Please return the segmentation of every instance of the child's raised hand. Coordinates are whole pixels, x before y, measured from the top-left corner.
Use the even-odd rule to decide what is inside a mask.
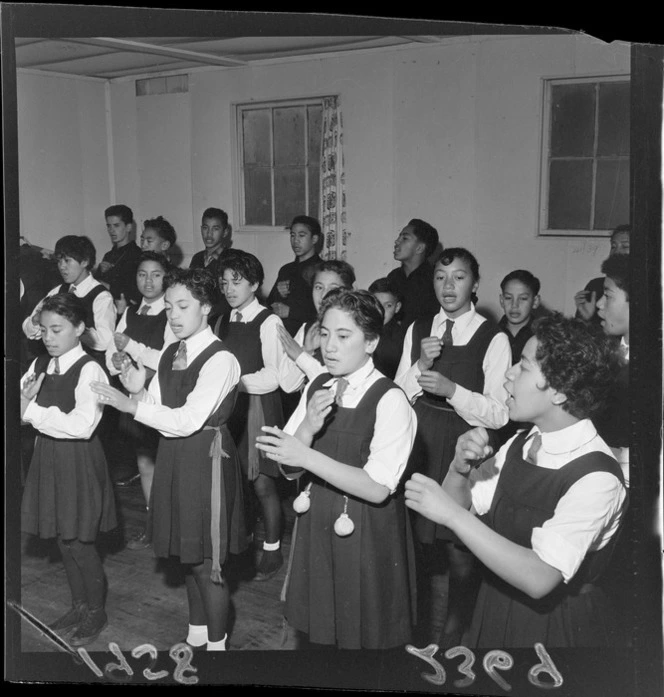
[[[305,334],[304,348],[308,353],[313,354],[316,349],[320,348],[321,341],[320,330],[320,326],[318,322],[315,322]]]
[[[290,335],[283,325],[279,325],[277,328],[277,332],[283,348],[287,355],[292,361],[296,361],[297,358],[304,350]]]
[[[115,300],[116,311],[118,315],[122,315],[126,310],[128,305],[127,301],[121,292],[120,298]],[[118,347],[120,350],[125,347]],[[117,342],[116,345],[117,347]]]
[[[595,291],[589,292],[584,290],[576,293],[574,297],[577,310],[579,315],[583,320],[588,321],[592,319],[596,312],[596,295]]]
[[[136,367],[131,361],[127,361],[123,364],[121,372],[119,377],[122,384],[129,393],[134,394],[140,393],[144,388],[146,380],[146,370],[140,358],[136,362]]]
[[[128,354],[123,351],[119,351],[112,354],[111,359],[112,364],[115,369],[121,372],[125,364],[125,362],[130,361]]]
[[[290,312],[290,308],[285,304],[280,302],[272,303],[271,307],[274,313],[282,319],[288,318]]]
[[[438,372],[433,370],[424,370],[417,379],[418,383],[423,390],[432,394],[448,398],[452,397],[456,389],[456,384]]]
[[[467,475],[473,468],[477,467],[485,460],[493,454],[493,449],[489,444],[489,436],[488,431],[483,427],[474,428],[460,436],[457,441],[455,452],[455,456],[450,466],[451,469],[463,475]]]
[[[281,465],[297,468],[306,468],[308,449],[299,439],[287,434],[277,427],[263,426],[262,429],[267,435],[259,436],[256,439],[256,448],[265,453],[268,457]]]
[[[440,356],[442,349],[442,342],[438,337],[433,336],[422,339],[420,357],[418,363],[419,371],[425,371],[430,369],[433,365],[435,359]]]
[[[117,332],[113,335],[115,345],[118,351],[123,351],[126,347],[129,341],[129,336],[123,333]]]
[[[307,406],[307,411],[305,419],[305,427],[309,434],[314,435],[322,429],[326,418],[330,414],[335,398],[334,390],[329,389],[322,389],[316,391],[311,398]]]
[[[120,391],[104,382],[96,381],[92,381],[90,384],[91,391],[98,395],[99,402],[103,405],[111,406],[123,412],[135,414],[136,410],[136,402]]]
[[[27,400],[31,400],[38,394],[44,379],[46,373],[44,372],[37,376],[34,373],[27,377],[21,389],[21,396]]]
[[[461,506],[448,495],[436,481],[416,472],[405,484],[405,505],[436,524],[450,526],[457,512],[463,510]]]

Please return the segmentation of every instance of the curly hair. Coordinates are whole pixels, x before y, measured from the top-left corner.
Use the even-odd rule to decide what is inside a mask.
[[[176,243],[176,233],[174,228],[171,223],[162,216],[158,216],[157,218],[144,221],[144,229],[151,229],[155,230],[163,241],[168,242],[172,246]]]
[[[165,290],[171,286],[182,285],[191,293],[194,298],[204,305],[214,305],[218,296],[215,277],[211,272],[203,268],[186,269],[172,268],[165,276],[163,286]]]
[[[218,271],[220,283],[226,270],[232,270],[234,278],[236,276],[246,279],[251,284],[256,284],[260,287],[264,280],[264,270],[262,264],[256,256],[243,250],[231,250],[229,253],[221,257]]]
[[[578,419],[589,418],[603,408],[616,377],[619,364],[615,344],[595,327],[577,319],[564,317],[561,313],[554,313],[533,322],[533,331],[538,342],[535,357],[547,384],[542,389],[550,387],[566,396],[566,401],[561,405],[564,410]]]
[[[80,298],[72,293],[58,293],[45,298],[39,313],[50,312],[58,315],[66,319],[74,326],[79,326],[82,322],[84,325],[87,317],[87,311]]]
[[[149,261],[155,262],[161,265],[165,274],[169,273],[174,267],[165,256],[165,255],[157,252],[149,251],[143,251],[138,260],[138,266],[140,267],[141,263]]]
[[[321,324],[325,314],[329,309],[339,309],[349,314],[362,331],[367,341],[380,337],[383,328],[384,312],[382,305],[372,294],[364,290],[351,290],[343,288],[337,288],[328,292],[322,301],[318,317]]]

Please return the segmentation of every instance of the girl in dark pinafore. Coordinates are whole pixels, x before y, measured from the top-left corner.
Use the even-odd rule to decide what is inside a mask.
[[[286,618],[291,625],[304,634],[312,644],[330,645],[345,649],[390,649],[410,641],[415,609],[414,556],[410,526],[399,481],[405,469],[416,431],[416,418],[402,391],[375,369],[371,356],[378,342],[383,319],[381,304],[367,291],[336,290],[328,293],[320,308],[321,348],[327,371],[312,381],[284,431],[269,426],[262,429],[268,434],[258,438],[257,447],[278,463],[288,478],[308,471],[311,480],[294,505],[299,512],[286,596]]]
[[[625,508],[627,494],[621,469],[588,417],[601,408],[615,375],[616,362],[606,341],[582,322],[559,315],[540,319],[523,350],[521,361],[509,369],[506,377],[510,418],[535,424],[530,431],[521,431],[503,446],[493,458],[487,431],[477,427],[459,438],[454,457],[442,487],[436,481],[417,473],[406,484],[407,505],[433,522],[450,527],[486,567],[466,646],[474,648],[532,648],[538,642],[549,648],[597,647],[613,645],[617,638],[611,606],[598,582],[611,556]]]
[[[102,400],[160,432],[147,528],[157,557],[176,556],[184,567],[190,619],[186,643],[212,651],[226,650],[229,592],[222,568],[229,553],[239,553],[246,548],[239,463],[234,443],[226,424],[233,407],[240,371],[237,360],[213,334],[207,323],[215,288],[215,278],[205,269],[174,270],[166,276],[165,306],[169,324],[179,341],[163,349],[156,376],[145,391],[145,369],[139,359],[137,369],[128,363],[121,374],[121,381],[132,397],[104,384],[93,382],[93,389],[102,395]]]
[[[434,269],[434,289],[442,310],[435,316],[416,320],[407,330],[402,357],[395,380],[414,404],[418,419],[418,433],[408,470],[421,472],[442,484],[453,455],[457,437],[474,426],[496,429],[507,423],[506,394],[503,385],[505,372],[511,364],[511,353],[508,339],[497,326],[476,312],[474,303],[479,283],[479,265],[474,256],[464,248],[449,248],[443,252]],[[418,542],[418,581],[421,585],[421,617],[429,619],[430,625],[421,639],[447,647],[458,645],[470,619],[474,600],[475,578],[472,558],[449,530],[419,516],[414,524]],[[447,597],[447,618],[443,621],[443,598],[441,583],[446,562],[449,573],[449,591]]]
[[[102,446],[95,433],[103,412],[98,399],[89,386],[92,380],[107,384],[108,380],[101,366],[82,349],[80,338],[85,330],[86,308],[80,299],[70,292],[48,296],[40,307],[39,322],[43,341],[48,352],[34,361],[21,383],[21,418],[39,432],[26,482],[22,503],[22,530],[46,539],[56,537],[72,596],[72,608],[50,626],[53,630],[66,635],[72,633],[68,643],[74,646],[84,646],[95,640],[107,623],[105,608],[105,579],[101,560],[95,548],[97,534],[117,527],[112,487]]]

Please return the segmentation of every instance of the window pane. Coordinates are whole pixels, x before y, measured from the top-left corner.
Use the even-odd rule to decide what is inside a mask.
[[[603,230],[612,229],[621,224],[629,222],[629,162],[625,160],[597,161],[597,172],[594,228]]]
[[[551,113],[551,132],[550,153],[552,157],[559,156],[593,156],[595,93],[593,84],[577,84],[575,85],[556,85],[552,87]]]
[[[549,179],[549,208],[548,229],[589,229],[592,192],[592,160],[574,161],[554,161],[550,162]]]
[[[598,155],[629,155],[630,94],[630,88],[629,83],[617,83],[600,83],[598,123]]]
[[[294,216],[301,214],[306,210],[305,191],[305,169],[301,167],[275,167],[274,175],[275,179],[275,225],[280,226],[285,226],[289,224]]]
[[[309,205],[309,215],[317,218],[319,217],[320,195],[320,172],[319,165],[308,167]]]
[[[274,139],[275,167],[287,165],[305,165],[304,125],[304,118],[305,112],[303,107],[274,108]]]
[[[322,106],[310,106],[307,108],[308,118],[308,160],[309,164],[316,164],[320,163],[322,127]]]
[[[242,116],[243,136],[243,160],[245,165],[250,165],[255,164],[268,166],[271,164],[270,147],[270,117],[269,110],[265,109],[258,110],[248,110],[244,111]]]
[[[245,211],[244,222],[249,225],[272,225],[272,214],[270,169],[262,167],[247,167],[244,172]]]

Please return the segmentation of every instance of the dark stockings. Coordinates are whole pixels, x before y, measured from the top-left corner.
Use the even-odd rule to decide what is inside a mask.
[[[270,543],[275,543],[280,539],[281,525],[281,504],[275,480],[264,474],[259,474],[256,480],[254,480],[254,489],[260,503],[262,509],[265,528],[265,542]]]
[[[94,542],[82,542],[77,539],[65,541],[58,537],[58,543],[72,596],[72,604],[87,603],[88,607],[93,610],[104,607],[105,579],[102,562],[97,552]]]
[[[226,633],[229,608],[229,591],[226,581],[222,578],[222,584],[213,583],[210,577],[213,562],[209,559],[205,559],[200,565],[185,565],[185,580],[189,609],[189,622],[193,625],[206,625],[208,630],[208,640],[212,642],[221,641]]]

